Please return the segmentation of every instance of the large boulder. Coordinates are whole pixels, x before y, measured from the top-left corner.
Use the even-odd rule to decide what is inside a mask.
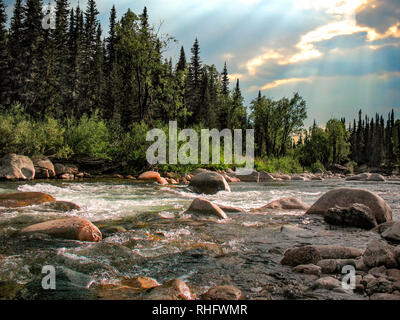
[[[257,170],[251,170],[250,172],[246,172],[249,170],[237,170],[236,175],[236,177],[240,179],[240,181],[247,182],[259,182],[259,172],[255,171]]]
[[[330,191],[326,193],[316,201],[306,213],[307,214],[316,214],[325,215],[329,209],[337,207],[350,207],[356,203],[364,205],[370,209],[378,224],[393,220],[392,219],[392,210],[388,204],[379,196],[368,190],[348,188],[338,188]]]
[[[52,220],[30,226],[25,228],[21,230],[21,234],[28,234],[41,233],[49,235],[57,238],[66,239],[85,241],[94,242],[98,242],[102,240],[102,235],[99,229],[95,226],[87,219],[76,217],[72,217],[74,218],[69,218]]]
[[[386,239],[396,242],[400,242],[400,221],[396,221],[392,226],[388,228],[383,232],[382,232],[381,236]]]
[[[309,209],[310,206],[309,206],[303,202],[301,200],[294,197],[286,197],[288,198],[283,198],[275,200],[260,208],[253,210],[256,211],[264,211],[272,209],[275,210],[305,210]]]
[[[194,177],[190,182],[189,186],[197,193],[214,194],[220,191],[229,191],[230,193],[230,188],[223,176],[215,172],[203,172],[194,176]]]
[[[366,249],[363,255],[363,260],[366,266],[370,268],[382,266],[382,265],[388,268],[392,268],[397,266],[396,258],[395,255],[394,248],[388,244],[382,241],[377,240],[373,240],[368,244]]]
[[[345,208],[337,207],[328,209],[327,213],[325,214],[324,219],[327,223],[334,225],[344,226],[351,227],[356,227],[369,230],[377,226],[377,223],[373,213],[371,212],[370,208],[364,205],[355,203],[351,207]]]
[[[32,160],[34,165],[35,171],[35,178],[44,179],[54,178],[56,175],[54,166],[52,162],[46,157],[34,157]]]
[[[23,207],[27,206],[40,204],[46,202],[57,201],[52,196],[44,193],[38,192],[17,192],[19,193],[14,193],[0,194],[0,207],[13,208]]]
[[[35,169],[32,161],[27,157],[22,155],[10,154],[5,155],[0,161],[0,179],[13,180],[29,180],[34,179],[35,175]]]
[[[222,219],[226,219],[228,218],[224,211],[217,205],[205,199],[201,198],[196,198],[191,204],[187,211],[188,212],[196,213],[199,214],[216,216],[218,218]]]

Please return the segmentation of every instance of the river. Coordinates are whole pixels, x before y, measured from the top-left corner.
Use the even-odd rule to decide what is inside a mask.
[[[300,245],[313,244],[340,244],[365,249],[368,241],[379,237],[374,232],[357,229],[328,226],[319,216],[303,216],[301,211],[267,214],[228,213],[230,220],[222,221],[193,217],[185,212],[192,200],[198,196],[184,186],[164,187],[149,183],[139,183],[126,180],[106,179],[76,182],[54,181],[10,182],[0,184],[0,193],[20,191],[37,191],[47,193],[59,200],[71,201],[79,205],[82,210],[65,213],[48,212],[41,206],[0,210],[0,291],[3,297],[29,299],[98,299],[96,285],[122,277],[149,276],[161,283],[177,277],[185,281],[199,294],[211,286],[223,284],[233,284],[243,291],[247,299],[330,299],[365,298],[355,294],[308,291],[307,286],[312,280],[312,276],[293,273],[290,267],[282,266],[280,260],[287,249]],[[358,182],[332,179],[323,181],[294,181],[259,183],[231,183],[232,192],[224,192],[204,197],[216,203],[246,209],[257,208],[282,197],[297,197],[311,206],[323,193],[335,188],[342,187],[366,188],[381,196],[392,207],[394,220],[400,220],[400,182]],[[103,234],[103,242],[94,243],[15,235],[18,230],[32,224],[64,216],[77,216],[87,218],[100,228],[115,226],[123,227],[128,231]],[[59,274],[56,291],[42,290],[40,285],[41,271],[44,265],[56,265]]]

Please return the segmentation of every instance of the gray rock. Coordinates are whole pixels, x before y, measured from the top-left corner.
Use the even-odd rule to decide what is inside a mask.
[[[322,270],[321,267],[313,264],[309,264],[305,265],[300,265],[293,268],[293,271],[300,273],[301,273],[320,276],[322,274]]]
[[[226,219],[228,218],[224,211],[215,204],[205,199],[201,198],[196,198],[191,204],[187,212],[191,213],[190,212],[204,215],[211,215],[221,219]]]
[[[0,179],[13,180],[29,180],[34,179],[35,175],[35,169],[32,161],[27,157],[22,155],[10,154],[5,155],[0,161]]]
[[[392,247],[386,243],[382,241],[376,240],[372,240],[368,245],[363,255],[363,258],[365,265],[371,268],[375,267],[384,266],[391,268],[396,267],[397,265],[394,252]]]
[[[236,173],[236,177],[240,179],[240,181],[247,182],[259,182],[259,174],[256,170],[252,170],[251,173],[249,173],[243,174],[240,170],[237,172]]]
[[[194,177],[190,182],[189,186],[197,193],[214,194],[220,191],[229,191],[230,193],[230,188],[223,176],[215,172],[203,172],[194,176]]]
[[[338,280],[338,279],[329,276],[321,278],[315,281],[315,288],[321,289],[332,290],[337,288],[341,288],[341,281]]]
[[[338,207],[328,209],[327,213],[324,216],[324,220],[328,223],[334,225],[344,226],[351,227],[356,227],[369,230],[377,226],[377,223],[375,218],[369,207],[365,206],[366,205],[356,203],[351,206],[346,208]]]
[[[368,207],[374,215],[374,216],[378,224],[393,220],[392,219],[392,210],[388,204],[379,196],[368,190],[348,188],[338,188],[330,191],[326,193],[316,201],[310,209],[305,214],[314,214],[325,215],[329,209],[336,207],[351,207],[352,205],[357,203],[362,204]]]
[[[396,221],[392,226],[387,229],[381,234],[383,238],[394,241],[399,242],[400,240],[400,221]]]
[[[46,157],[33,157],[32,160],[34,165],[35,171],[35,178],[44,179],[54,178],[56,174],[55,173],[55,169],[53,163]]]

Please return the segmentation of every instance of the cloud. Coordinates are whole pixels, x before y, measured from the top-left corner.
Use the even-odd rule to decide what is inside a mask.
[[[389,29],[400,24],[400,0],[371,0],[359,7],[356,13],[356,20],[359,25],[371,28],[377,32],[381,34],[385,34]]]
[[[311,79],[307,78],[290,78],[288,79],[281,79],[275,80],[264,85],[260,87],[252,87],[252,91],[259,90],[266,90],[275,88],[281,86],[285,85],[290,84],[301,82],[311,82]]]

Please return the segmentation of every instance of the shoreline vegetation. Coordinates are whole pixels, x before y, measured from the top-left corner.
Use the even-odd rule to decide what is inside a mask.
[[[178,128],[193,128],[198,134],[202,128],[255,130],[255,169],[270,172],[291,173],[329,171],[335,164],[344,165],[351,170],[368,167],[375,171],[390,172],[396,169],[400,160],[400,120],[394,118],[393,110],[385,117],[379,114],[369,118],[360,111],[358,119],[348,123],[343,119],[331,119],[325,125],[316,123],[308,129],[303,128],[307,116],[307,103],[298,93],[275,100],[259,93],[246,107],[241,91],[239,79],[232,85],[226,62],[220,72],[216,66],[202,63],[199,40],[195,39],[189,60],[182,46],[178,62],[163,56],[163,51],[177,40],[169,36],[160,36],[156,27],[150,25],[146,7],[139,15],[129,10],[118,21],[115,6],[110,13],[110,28],[105,39],[98,18],[99,13],[94,0],[89,0],[85,9],[69,7],[65,0],[56,1],[56,14],[55,29],[44,29],[42,23],[43,17],[41,0],[16,1],[8,29],[4,0],[0,0],[0,147],[0,156],[12,153],[33,157],[44,156],[68,161],[76,155],[84,154],[94,158],[103,158],[111,162],[117,173],[128,174],[154,169],[162,171],[190,172],[200,166],[185,165],[149,167],[144,153],[149,145],[145,138],[147,132],[154,128],[162,129],[167,135],[169,121],[177,121]],[[228,166],[212,165],[205,168],[224,171]]]

